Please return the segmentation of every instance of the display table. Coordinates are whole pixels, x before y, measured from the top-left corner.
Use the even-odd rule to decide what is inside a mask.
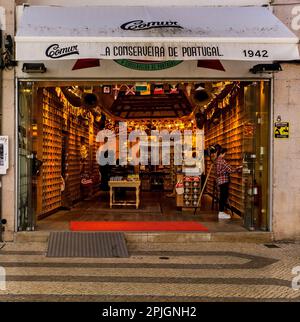
[[[115,205],[129,206],[135,205],[137,210],[139,208],[140,200],[140,189],[141,181],[139,180],[134,180],[130,181],[126,180],[121,180],[123,181],[109,181],[110,193],[110,208]],[[117,201],[115,199],[115,193],[114,188],[134,188],[136,189],[135,200]]]

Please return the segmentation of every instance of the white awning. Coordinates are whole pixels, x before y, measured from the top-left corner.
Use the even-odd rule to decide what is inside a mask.
[[[299,59],[298,43],[299,39],[265,7],[199,7],[177,6],[167,7],[125,6],[77,7],[25,6],[18,28],[16,39],[16,59],[21,61],[74,59],[85,58],[115,59],[166,60],[198,60],[207,59],[260,61],[289,60]]]

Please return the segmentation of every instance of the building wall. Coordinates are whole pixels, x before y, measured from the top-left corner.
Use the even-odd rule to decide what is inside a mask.
[[[296,238],[300,239],[300,134],[299,130],[300,126],[300,64],[282,64],[283,71],[275,75],[274,82],[274,122],[279,115],[282,120],[290,122],[290,139],[274,139],[274,160],[273,183],[273,228],[276,239],[285,239]],[[288,0],[274,0],[274,14],[283,22],[300,38],[300,1]]]
[[[2,112],[3,113],[2,122],[2,134],[9,136],[9,168],[7,174],[2,176],[2,218],[7,219],[7,224],[5,228],[4,239],[8,241],[13,240],[13,235],[15,220],[15,174],[14,176],[15,170],[15,116],[15,70],[4,70],[2,74],[2,86],[0,95]],[[3,30],[3,34],[8,33],[6,34],[14,35],[15,25],[14,17],[15,13],[14,6],[14,1],[8,0],[0,0],[0,6],[5,9],[5,30]]]
[[[273,229],[276,239],[285,239],[296,238],[300,239],[300,130],[300,65],[288,64],[282,64],[283,71],[275,75],[274,90],[274,122],[279,115],[282,120],[290,122],[290,139],[274,139],[274,155],[273,160],[274,164],[273,179]]]
[[[290,139],[274,141],[273,168],[273,222],[272,227],[276,239],[285,239],[300,238],[300,134],[298,130],[300,126],[300,111],[299,107],[300,97],[300,64],[283,64],[283,71],[274,76],[274,121],[279,114],[283,121],[289,121],[291,126]],[[14,144],[15,138],[15,78],[14,71],[4,71],[3,76],[1,101],[3,110],[2,135],[9,135],[10,143],[10,167],[7,175],[3,177],[2,208],[3,217],[8,220],[4,238],[11,241],[13,237],[15,214],[15,158],[15,148]],[[226,0],[228,1],[214,0],[209,2],[210,5],[265,5],[272,3],[276,15],[291,29],[300,36],[300,1],[294,0]],[[24,3],[24,1],[0,0],[0,6],[5,7],[6,19],[6,33],[14,35],[14,5]],[[67,1],[63,0],[28,0],[27,3],[34,5],[82,5],[82,0]],[[176,0],[164,1],[163,3],[159,0],[148,1],[144,0],[132,0],[125,3],[135,5],[180,5],[183,1]],[[91,5],[108,4],[112,5],[123,4],[123,1],[117,0],[106,1],[86,0],[85,5]],[[190,5],[207,5],[207,0],[189,0]]]

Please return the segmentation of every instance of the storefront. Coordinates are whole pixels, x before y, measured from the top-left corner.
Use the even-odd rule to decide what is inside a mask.
[[[195,211],[204,181],[208,178],[204,197],[195,218],[200,221],[217,221],[217,207],[211,207],[215,202],[216,192],[214,172],[209,171],[212,163],[211,148],[217,144],[228,149],[227,160],[232,166],[243,166],[243,170],[231,176],[229,201],[231,209],[239,224],[251,230],[271,230],[271,185],[272,85],[272,72],[279,70],[280,66],[272,62],[297,59],[299,55],[297,45],[298,39],[264,7],[212,8],[194,8],[182,7],[162,8],[132,7],[128,10],[118,7],[71,8],[57,7],[29,7],[23,9],[17,33],[17,59],[22,62],[18,71],[18,116],[17,120],[18,192],[17,230],[33,230],[43,226],[44,217],[71,220],[78,219],[78,210],[83,217],[95,219],[105,215],[112,220],[116,220],[117,215],[140,220],[152,220],[157,216],[184,218]],[[120,122],[127,123],[126,136],[138,129],[153,138],[151,131],[176,131],[182,134],[184,130],[202,133],[203,143],[201,150],[203,156],[200,174],[189,173],[191,164],[176,164],[171,144],[169,162],[163,163],[161,152],[157,163],[149,162],[119,166],[114,163],[109,167],[99,164],[102,144],[98,133],[105,129],[118,133],[114,161],[120,158]],[[118,197],[128,202],[133,196],[139,199],[134,208],[114,206],[106,189],[121,177],[129,182],[139,181],[139,194],[119,191]],[[190,152],[198,151],[194,141]],[[133,156],[127,154],[126,160]]]

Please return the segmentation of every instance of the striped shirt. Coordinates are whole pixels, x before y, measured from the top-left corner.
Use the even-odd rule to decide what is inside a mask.
[[[219,185],[230,182],[229,181],[229,177],[230,173],[232,173],[236,171],[236,170],[231,167],[225,160],[223,157],[219,156],[217,159],[215,164],[216,168],[216,175],[217,179],[216,180],[218,185]]]

